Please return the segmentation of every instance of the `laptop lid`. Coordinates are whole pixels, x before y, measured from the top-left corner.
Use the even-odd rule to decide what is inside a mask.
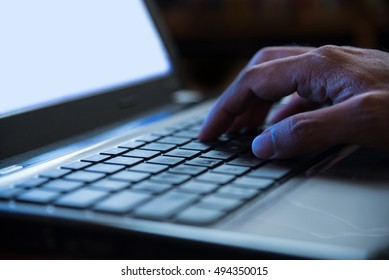
[[[4,1],[0,4],[0,34],[2,43],[0,47],[0,90],[2,98],[0,105],[0,159],[13,156],[121,119],[126,118],[169,101],[170,93],[181,86],[173,64],[171,48],[161,34],[163,34],[149,1],[135,0],[94,1],[90,0],[82,1],[71,0],[59,1],[40,0],[36,1],[19,0],[10,2]]]

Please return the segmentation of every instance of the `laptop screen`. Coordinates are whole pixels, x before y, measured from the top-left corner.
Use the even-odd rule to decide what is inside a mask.
[[[2,1],[0,5],[0,36],[1,40],[0,51],[0,91],[2,97],[0,103],[0,118],[35,109],[83,97],[129,86],[168,75],[173,70],[168,55],[145,5],[142,0],[114,0],[110,1],[94,0],[66,0],[62,1],[42,0],[17,0],[13,1]]]

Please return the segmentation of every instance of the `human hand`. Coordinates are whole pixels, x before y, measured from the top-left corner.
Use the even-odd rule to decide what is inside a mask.
[[[293,94],[290,102],[279,109],[270,119],[274,124],[254,139],[252,146],[254,154],[261,158],[287,158],[306,153],[315,152],[340,143],[348,143],[379,148],[389,152],[389,54],[381,51],[348,47],[326,46],[317,49],[297,47],[275,47],[263,49],[256,54],[247,66],[230,86],[220,97],[209,114],[199,135],[201,141],[213,140],[221,134],[245,128],[255,128],[262,124],[268,113],[272,103],[287,95]],[[328,104],[331,106],[321,107]]]

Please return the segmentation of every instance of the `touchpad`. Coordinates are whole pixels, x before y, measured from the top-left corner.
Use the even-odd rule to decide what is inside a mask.
[[[389,175],[385,166],[389,161],[386,155],[365,158],[363,151],[334,166],[323,173],[310,178],[297,178],[274,192],[274,198],[257,204],[228,225],[229,228],[240,232],[307,241],[322,242],[342,245],[367,247],[376,246],[384,241],[389,244]],[[356,157],[360,157],[357,161]]]

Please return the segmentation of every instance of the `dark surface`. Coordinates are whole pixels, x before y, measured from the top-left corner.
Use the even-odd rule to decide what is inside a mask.
[[[106,229],[91,225],[78,225],[72,223],[71,228],[64,224],[47,220],[41,220],[29,221],[16,219],[12,220],[1,218],[2,230],[0,237],[0,259],[138,259],[253,259],[291,259],[287,256],[279,255],[250,251],[244,251],[228,247],[222,247],[188,241],[152,236],[145,234],[139,234],[118,230]]]

